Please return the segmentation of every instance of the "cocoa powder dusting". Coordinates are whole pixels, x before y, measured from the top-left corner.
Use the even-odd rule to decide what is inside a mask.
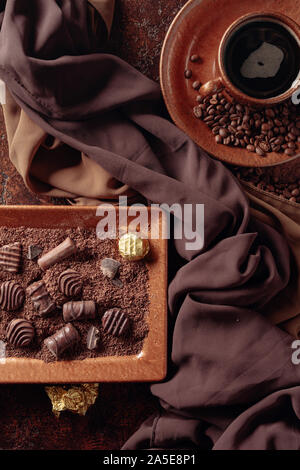
[[[0,311],[0,340],[6,341],[6,329],[10,321],[15,318],[25,318],[33,323],[36,334],[33,344],[26,348],[15,348],[7,343],[6,352],[7,357],[25,357],[39,359],[49,362],[55,360],[49,351],[43,344],[43,340],[65,326],[62,315],[62,304],[71,300],[94,300],[97,304],[98,312],[95,320],[73,322],[74,327],[78,330],[81,340],[73,349],[65,352],[59,360],[80,360],[93,357],[117,355],[136,355],[142,350],[144,340],[148,333],[147,317],[149,308],[148,271],[144,261],[132,262],[127,262],[122,259],[117,250],[117,244],[115,240],[98,240],[94,231],[80,228],[66,229],[41,229],[20,227],[16,228],[0,227],[0,246],[18,241],[22,242],[22,265],[19,274],[13,274],[0,270],[0,284],[7,280],[15,280],[25,289],[30,283],[43,279],[51,296],[57,305],[58,309],[46,318],[39,316],[27,294],[21,310],[14,312]],[[37,245],[43,248],[42,255],[64,241],[67,236],[71,237],[79,249],[72,257],[54,265],[44,272],[39,267],[36,260],[27,260],[27,254],[29,245]],[[130,330],[126,336],[117,338],[104,333],[101,323],[101,318],[104,312],[112,307],[118,307],[124,310],[130,320]],[[82,293],[75,299],[67,298],[59,291],[58,282],[59,275],[68,268],[76,270],[82,277],[83,283]],[[118,275],[123,285],[120,289],[108,279],[103,276],[100,266],[102,258],[114,258],[121,263]],[[98,348],[91,351],[87,349],[86,341],[88,332],[91,326],[95,326],[100,332],[100,338]]]

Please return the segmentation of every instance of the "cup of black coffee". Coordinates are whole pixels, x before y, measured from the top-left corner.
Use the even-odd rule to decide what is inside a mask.
[[[245,15],[234,22],[223,35],[216,60],[216,77],[201,87],[200,93],[208,94],[224,85],[230,95],[242,102],[256,106],[268,106],[290,99],[300,86],[300,26],[285,15],[272,12]]]

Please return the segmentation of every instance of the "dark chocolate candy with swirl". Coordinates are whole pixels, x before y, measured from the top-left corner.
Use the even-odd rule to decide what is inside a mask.
[[[6,331],[6,336],[9,343],[15,347],[24,347],[29,345],[32,341],[34,337],[35,333],[33,325],[28,321],[24,319],[15,319],[10,322]]]
[[[34,306],[40,315],[46,316],[52,312],[56,309],[56,305],[47,291],[45,283],[41,280],[32,284],[28,286],[26,292],[30,296]]]
[[[20,242],[16,242],[8,245],[2,246],[0,249],[0,266],[6,271],[13,273],[17,273],[20,270],[22,251],[22,246]]]
[[[127,316],[121,309],[117,308],[113,308],[106,311],[102,318],[102,324],[104,331],[112,335],[116,336],[120,336],[124,334],[128,331],[129,327],[129,320]]]
[[[94,301],[71,301],[63,305],[63,317],[66,322],[79,320],[83,320],[94,319],[97,311],[96,304]]]
[[[0,307],[7,311],[11,311],[19,309],[22,305],[24,301],[25,297],[25,293],[23,288],[19,284],[14,281],[6,281],[1,285],[0,290]]]
[[[75,327],[69,322],[67,325],[59,330],[54,334],[44,340],[44,344],[53,355],[56,358],[61,357],[62,353],[79,342],[80,338],[79,334]]]
[[[82,279],[79,273],[72,269],[68,269],[60,274],[58,281],[59,289],[65,296],[70,297],[77,297],[80,293],[82,289]]]

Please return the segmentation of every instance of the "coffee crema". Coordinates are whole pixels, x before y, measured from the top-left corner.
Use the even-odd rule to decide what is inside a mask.
[[[247,95],[253,97],[260,99],[272,98],[281,95],[289,90],[298,76],[300,68],[300,48],[296,38],[287,28],[278,22],[271,20],[266,19],[262,20],[255,20],[241,26],[231,34],[227,42],[224,52],[223,61],[226,73],[233,85]]]

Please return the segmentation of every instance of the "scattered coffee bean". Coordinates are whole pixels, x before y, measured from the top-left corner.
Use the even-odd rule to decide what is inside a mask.
[[[42,248],[36,245],[30,245],[28,248],[28,252],[27,257],[29,260],[33,260],[39,257],[43,250]]]
[[[100,338],[100,333],[98,329],[94,326],[91,326],[91,327],[88,332],[87,337],[87,348],[90,350],[95,350],[98,346]]]
[[[271,108],[257,110],[241,104],[234,101],[230,102],[223,96],[220,89],[218,92],[205,97],[198,95],[196,100],[200,104],[193,109],[195,117],[204,121],[212,130],[217,144],[229,145],[235,147],[246,148],[249,152],[253,152],[262,157],[271,152],[282,153],[290,157],[294,156],[297,152],[298,146],[300,139],[300,120],[299,111],[297,107],[291,103],[285,103],[277,105]],[[193,88],[198,89],[200,81],[193,82]]]
[[[192,86],[195,90],[199,90],[199,89],[201,86],[201,82],[197,80],[193,82]]]
[[[199,55],[195,54],[193,54],[192,56],[191,54],[190,61],[193,62],[198,62],[200,58]]]

